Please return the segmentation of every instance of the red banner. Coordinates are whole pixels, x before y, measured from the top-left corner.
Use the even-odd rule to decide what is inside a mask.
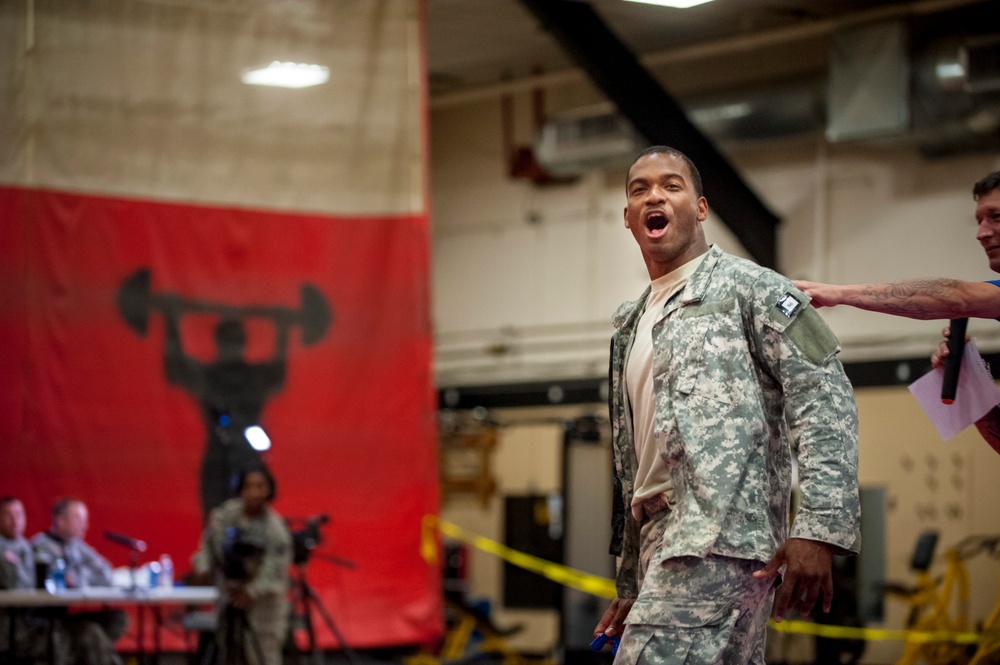
[[[47,527],[49,506],[57,495],[83,498],[91,512],[90,541],[118,567],[127,563],[127,551],[99,537],[107,529],[147,540],[150,559],[169,552],[180,575],[188,568],[202,528],[202,465],[220,414],[228,409],[257,421],[270,437],[273,448],[263,454],[278,483],[275,508],[285,517],[330,515],[307,567],[310,581],[349,645],[359,648],[419,643],[441,632],[439,572],[420,558],[420,518],[437,510],[437,476],[429,314],[427,219],[421,215],[335,217],[174,204],[14,188],[0,188],[0,441],[0,493],[20,496],[28,509],[28,536]],[[210,388],[220,364],[219,322],[238,320],[247,342],[233,362],[243,371],[239,385],[227,387],[221,410]],[[315,617],[323,646],[336,645],[320,618]]]

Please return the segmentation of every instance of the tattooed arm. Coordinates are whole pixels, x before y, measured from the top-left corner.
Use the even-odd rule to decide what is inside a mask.
[[[966,317],[989,318],[1000,318],[1000,287],[988,282],[971,282],[945,278],[926,278],[887,283],[842,285],[825,284],[806,281],[794,281],[795,286],[812,298],[812,304],[816,307],[847,305],[871,311],[922,320],[962,318]]]

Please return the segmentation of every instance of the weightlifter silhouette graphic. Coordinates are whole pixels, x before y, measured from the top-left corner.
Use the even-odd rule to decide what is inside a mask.
[[[321,292],[309,284],[300,286],[300,305],[297,309],[273,305],[235,305],[185,297],[167,292],[156,293],[151,290],[151,271],[142,269],[129,276],[118,290],[117,306],[126,323],[141,337],[145,336],[151,315],[157,311],[163,317],[165,329],[164,367],[169,382],[182,388],[198,401],[207,430],[207,440],[201,467],[200,493],[203,516],[231,496],[231,480],[242,471],[260,463],[260,453],[253,445],[253,433],[268,397],[280,391],[285,382],[289,333],[293,327],[299,326],[303,344],[312,345],[324,338],[332,319],[331,309]],[[217,356],[211,361],[202,361],[186,353],[181,334],[181,317],[194,313],[218,316],[214,332]],[[273,355],[263,362],[249,362],[245,356],[246,334],[245,320],[264,317],[274,325],[275,339]]]

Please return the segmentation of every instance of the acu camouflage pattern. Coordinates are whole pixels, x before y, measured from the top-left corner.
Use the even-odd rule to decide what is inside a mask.
[[[33,610],[9,611],[0,609],[0,652],[16,660],[34,661],[47,659],[57,665],[68,662],[69,654],[66,634],[61,624],[54,624],[40,612]],[[35,573],[32,549],[28,541],[22,537],[10,539],[0,534],[0,589],[33,589],[35,585]],[[11,652],[10,638],[12,634],[16,648]],[[8,553],[17,563],[7,560]],[[15,621],[12,629],[10,621]]]
[[[56,651],[69,649],[65,659],[54,655],[52,661],[56,665],[69,662],[91,665],[120,665],[121,661],[114,648],[114,643],[127,631],[128,617],[124,611],[108,609],[70,614],[55,622],[54,628],[57,637],[54,641]],[[45,531],[35,535],[31,540],[35,561],[50,564],[61,557],[66,563],[65,574],[67,587],[104,587],[112,585],[112,568],[109,562],[87,543],[78,538],[64,542]]]
[[[791,475],[791,446],[797,447],[802,502],[790,535],[825,542],[852,554],[860,548],[860,505],[857,486],[857,413],[852,388],[836,355],[839,349],[836,338],[808,302],[808,298],[779,274],[712,247],[685,287],[665,304],[662,318],[654,327],[653,381],[656,403],[655,438],[670,472],[675,494],[673,508],[665,515],[662,558],[715,555],[766,562],[789,536],[788,517]],[[630,421],[623,398],[625,361],[649,290],[637,301],[625,303],[614,316],[616,331],[611,345],[609,406],[613,440],[615,485],[621,491],[614,504],[612,553],[619,556],[617,592],[620,599],[638,596],[639,527],[628,510],[633,490],[636,461]],[[802,305],[787,315],[775,305],[789,293]]]
[[[642,545],[639,575],[641,592],[631,609],[614,665],[670,665],[723,663],[727,665],[745,665],[749,663],[764,664],[764,640],[768,615],[774,593],[771,580],[757,580],[752,577],[753,572],[763,567],[760,562],[716,556],[663,558],[663,533],[667,523],[664,513],[656,519],[644,522],[641,532]]]
[[[12,540],[0,534],[0,589],[31,589],[35,587],[35,574],[33,554],[31,546],[26,539],[20,536]],[[8,559],[9,555],[16,563]]]
[[[50,564],[61,557],[66,565],[65,573],[67,585],[71,587],[106,587],[112,585],[112,568],[109,562],[94,549],[81,539],[75,539],[64,542],[45,532],[40,532],[31,539],[35,561],[44,562]]]
[[[224,608],[235,585],[243,584],[255,601],[246,611],[248,622],[258,639],[266,665],[281,665],[281,648],[286,635],[289,606],[287,595],[289,584],[288,570],[292,557],[291,536],[284,522],[278,514],[269,508],[259,517],[251,518],[244,515],[242,500],[234,497],[210,512],[208,524],[203,534],[200,548],[192,560],[194,569],[201,574],[215,572],[221,595],[220,602]],[[220,574],[226,529],[235,526],[243,530],[242,541],[261,547],[264,553],[259,566],[248,583],[224,580]],[[242,650],[250,665],[258,665],[254,646],[249,640]],[[216,635],[218,640],[226,635],[226,612],[220,611]]]

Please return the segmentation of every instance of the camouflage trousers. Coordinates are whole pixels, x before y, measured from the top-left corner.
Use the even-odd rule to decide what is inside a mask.
[[[677,557],[663,560],[659,555],[665,519],[654,519],[643,524],[641,534],[639,595],[629,613],[614,665],[745,665],[749,663],[763,665],[766,625],[774,597],[772,580],[757,581],[750,575],[765,566],[761,562],[710,555],[704,557]]]

